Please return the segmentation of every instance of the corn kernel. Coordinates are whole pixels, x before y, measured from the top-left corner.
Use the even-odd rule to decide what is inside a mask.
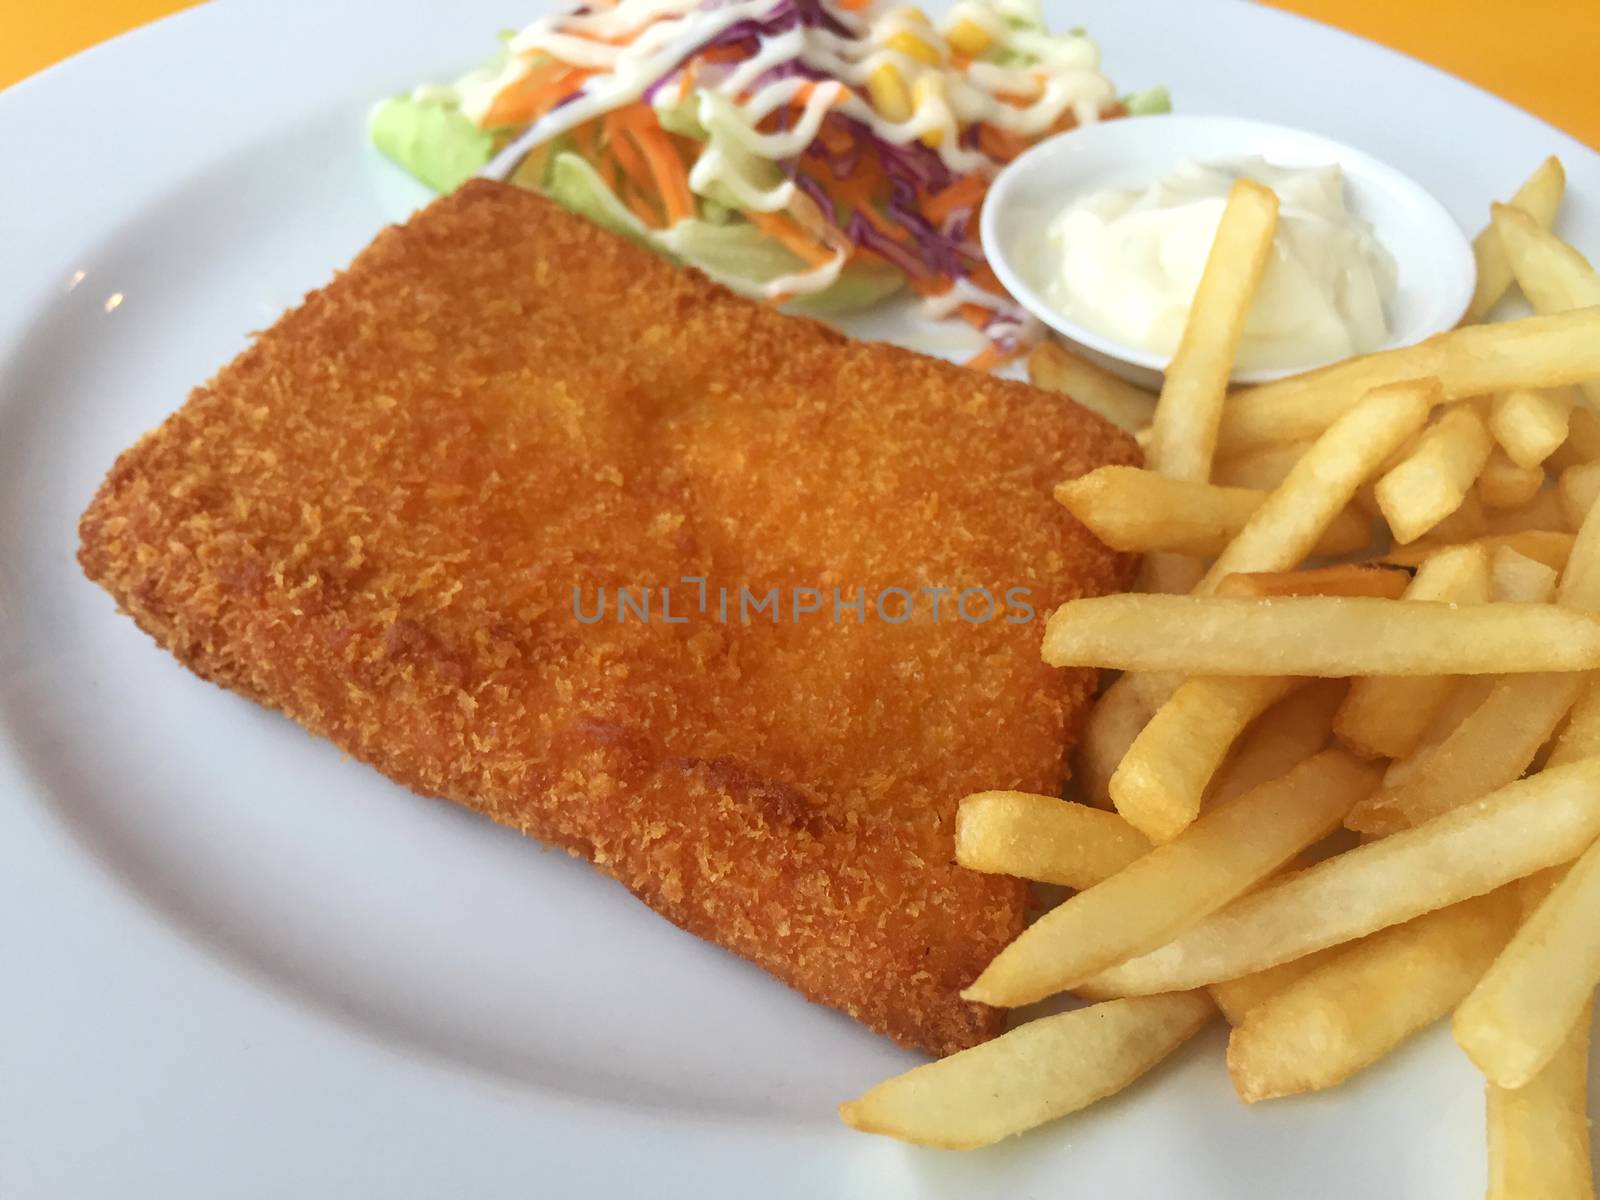
[[[941,61],[941,55],[935,47],[918,35],[907,31],[902,31],[893,34],[885,40],[886,47],[899,52],[916,61],[930,65],[938,65]]]
[[[908,23],[914,23],[926,27],[931,27],[931,23],[925,12],[916,6],[906,6],[894,10],[892,15]]]
[[[962,53],[974,57],[981,55],[989,45],[991,40],[987,31],[976,22],[963,18],[947,31],[946,37],[951,46]]]
[[[929,71],[918,77],[913,85],[912,96],[914,109],[919,111],[928,104],[942,104],[944,99],[944,89],[942,77]],[[945,131],[941,128],[933,128],[924,131],[920,136],[922,143],[932,148],[937,148],[942,142]]]
[[[873,70],[868,77],[867,86],[869,96],[875,108],[886,119],[895,123],[903,122],[911,116],[912,108],[909,94],[902,74],[895,66],[886,63]]]

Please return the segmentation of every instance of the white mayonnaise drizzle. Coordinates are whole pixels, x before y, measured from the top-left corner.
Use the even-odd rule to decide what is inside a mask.
[[[1098,70],[1098,49],[1082,36],[1053,37],[1042,30],[1035,0],[959,0],[944,23],[948,30],[964,20],[982,29],[996,48],[1032,61],[1030,66],[1006,66],[980,60],[954,70],[944,38],[914,9],[895,9],[871,21],[830,6],[829,14],[853,37],[803,25],[760,39],[754,53],[736,65],[699,72],[690,85],[698,121],[711,135],[688,174],[691,191],[758,213],[811,208],[792,181],[776,179],[772,164],[797,157],[814,141],[829,111],[855,119],[891,145],[923,140],[953,174],[993,173],[1000,165],[979,147],[962,145],[958,130],[980,121],[1030,139],[1046,133],[1069,111],[1080,122],[1092,121],[1114,97],[1110,84]],[[504,180],[531,149],[618,108],[640,102],[651,86],[666,81],[653,98],[659,107],[676,106],[679,80],[671,77],[695,52],[740,22],[773,19],[785,0],[734,0],[719,7],[704,7],[699,0],[621,0],[613,6],[537,20],[510,40],[508,63],[461,94],[462,110],[481,123],[496,92],[519,81],[548,56],[595,72],[576,98],[532,123],[484,168],[483,175]],[[888,67],[918,101],[904,121],[888,121],[869,100],[869,80]],[[836,279],[850,248],[841,244],[829,264],[768,283],[763,291],[772,296],[818,291]],[[948,311],[970,302],[1001,311],[994,295],[960,281],[929,305]],[[779,132],[762,132],[760,122],[805,91],[809,93],[793,127]],[[796,76],[758,83],[773,70],[795,62],[827,78],[818,84]],[[934,52],[939,64],[927,63],[892,44],[913,36]],[[671,229],[653,238],[669,250],[675,248]],[[917,88],[918,81],[930,74],[936,86]]]

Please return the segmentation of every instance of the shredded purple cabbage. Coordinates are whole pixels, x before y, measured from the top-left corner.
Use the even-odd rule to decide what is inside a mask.
[[[926,278],[932,273],[927,264],[917,258],[904,246],[880,232],[859,212],[853,212],[847,224],[845,234],[854,244],[877,254],[911,278]]]
[[[969,243],[969,233],[974,211],[970,206],[955,211],[947,217],[941,229],[942,236],[961,244]]]
[[[967,277],[982,258],[964,235],[953,237],[943,230],[935,228],[921,213],[916,192],[901,180],[895,180],[891,187],[891,193],[886,210],[889,217],[910,231],[924,258],[941,273],[956,278]]]
[[[937,153],[919,141],[900,145],[888,141],[877,134],[865,123],[835,113],[833,119],[849,129],[857,145],[874,147],[887,173],[893,178],[935,193],[954,182],[954,178]]]
[[[796,173],[792,178],[797,188],[817,205],[825,220],[831,225],[838,226],[837,209],[832,199],[818,181],[803,174]]]
[[[691,59],[715,49],[751,43],[750,50],[760,38],[777,36],[798,27],[826,30],[842,38],[853,38],[859,35],[826,9],[820,0],[782,0],[764,18],[741,20],[699,45],[644,91],[643,98],[652,103],[657,92],[676,76]],[[828,77],[796,60],[774,68],[763,77],[775,79],[799,75],[821,81]],[[721,6],[720,0],[709,0],[702,7],[711,11]]]
[[[969,276],[983,259],[971,236],[975,211],[969,204],[953,212],[937,227],[922,214],[918,196],[935,196],[958,181],[936,152],[918,141],[898,145],[881,137],[867,124],[834,112],[828,118],[850,134],[846,150],[830,151],[819,140],[806,147],[801,157],[816,160],[837,180],[846,180],[856,171],[864,154],[876,155],[892,185],[883,215],[913,235],[907,244],[885,235],[858,210],[845,216],[820,181],[800,171],[800,157],[779,163],[785,177],[816,205],[823,218],[853,244],[877,255],[911,278],[925,279],[938,274],[958,279]],[[675,83],[692,58],[720,48],[735,46],[753,53],[760,40],[800,27],[825,30],[844,39],[861,36],[844,18],[827,10],[822,0],[782,0],[765,17],[740,21],[699,45],[642,93],[651,104],[661,89]],[[984,333],[1002,350],[1015,349],[1024,330],[1013,316],[995,311],[984,325]],[[821,82],[831,77],[796,58],[776,65],[761,75],[760,85],[795,77]],[[960,145],[976,147],[979,129],[973,125],[960,133]],[[787,113],[779,115],[779,129],[789,129],[792,120]],[[719,8],[728,0],[704,0],[707,11]],[[577,99],[577,93],[560,101],[563,105]]]

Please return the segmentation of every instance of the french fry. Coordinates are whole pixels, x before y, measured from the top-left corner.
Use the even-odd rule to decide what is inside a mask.
[[[1219,805],[1285,773],[1327,746],[1330,739],[1332,717],[1345,695],[1346,686],[1343,680],[1316,680],[1283,699],[1247,729],[1224,764],[1213,777],[1205,804]]]
[[[1205,572],[1204,564],[1192,557],[1161,552],[1152,552],[1145,555],[1140,565],[1134,590],[1152,594],[1185,595],[1191,592]]]
[[[1456,1039],[1496,1086],[1521,1086],[1551,1054],[1600,978],[1600,938],[1589,936],[1594,898],[1600,898],[1600,857],[1586,854],[1529,919],[1481,984],[1456,1015]],[[1557,598],[1569,610],[1600,611],[1600,509],[1589,509],[1563,573]],[[1594,715],[1586,705],[1574,717],[1582,719],[1577,731],[1569,727],[1549,757],[1565,763],[1577,741],[1591,731]],[[1528,714],[1547,715],[1560,702],[1560,693],[1545,694],[1546,714],[1539,714],[1536,700],[1529,698],[1518,722],[1528,722]],[[1565,690],[1572,692],[1564,713],[1590,688],[1590,679],[1566,680]],[[1534,1003],[1544,1006],[1541,1018],[1530,1018]],[[1512,740],[1499,731],[1498,745]],[[1565,965],[1565,971],[1550,971],[1556,965]]]
[[[1400,758],[1414,750],[1455,682],[1448,676],[1423,676],[1407,678],[1383,677],[1358,678],[1352,681],[1346,698],[1334,720],[1335,731],[1343,742],[1364,754]],[[1471,546],[1445,550],[1423,561],[1403,596],[1411,600],[1474,604],[1486,603],[1490,598],[1489,557],[1481,547]]]
[[[1562,449],[1569,451],[1583,461],[1600,461],[1600,414],[1591,409],[1575,407],[1569,417],[1568,438]]]
[[[1555,569],[1508,546],[1499,546],[1494,551],[1491,561],[1491,575],[1494,599],[1500,601],[1531,603],[1548,603],[1554,598],[1558,573]]]
[[[1194,591],[1207,594],[1231,574],[1288,570],[1308,556],[1366,477],[1422,427],[1440,395],[1433,381],[1414,381],[1376,390],[1329,427],[1224,549]],[[1206,785],[1244,723],[1262,710],[1265,685],[1232,680],[1207,682],[1204,708],[1190,707],[1181,720],[1195,725],[1204,710],[1213,713],[1212,728],[1188,741],[1193,753],[1180,759],[1173,754],[1189,731],[1169,721],[1160,740],[1150,735],[1143,755],[1136,744],[1109,786],[1118,811],[1155,840],[1171,839],[1197,814]]]
[[[1519,286],[1535,310],[1542,313],[1558,312],[1600,304],[1600,274],[1579,251],[1514,207],[1496,204],[1492,206],[1493,225],[1507,249],[1509,261]]]
[[[1235,901],[1160,948],[1101,973],[1079,987],[1080,994],[1107,996],[1150,994],[1197,987],[1260,970],[1359,937],[1477,895],[1578,856],[1600,835],[1600,757],[1542,771],[1423,825],[1357,847]]]
[[[1505,534],[1532,531],[1550,531],[1565,532],[1572,528],[1567,521],[1566,512],[1557,490],[1549,489],[1540,492],[1528,503],[1513,508],[1501,509],[1486,514],[1481,528],[1468,536]]]
[[[1154,416],[1156,397],[1065,349],[1057,342],[1040,343],[1030,354],[1027,363],[1030,381],[1036,386],[1064,394],[1130,433],[1135,433],[1149,426]]]
[[[1600,611],[1600,508],[1591,506],[1576,534],[1568,560],[1562,572],[1557,593],[1558,604],[1570,609],[1579,609],[1591,612]]]
[[[1556,313],[1600,304],[1600,276],[1582,254],[1518,209],[1498,204],[1492,206],[1492,223],[1504,247],[1517,283],[1537,313]],[[1586,394],[1591,405],[1600,404],[1600,380],[1592,376],[1577,382]]]
[[[1081,1109],[1130,1085],[1205,1025],[1216,1011],[1203,991],[1100,1004],[1028,1022],[991,1041],[885,1081],[838,1110],[844,1123],[860,1131],[883,1134],[917,1144],[955,1150],[983,1147]]]
[[[1211,984],[1207,990],[1231,1026],[1238,1027],[1251,1011],[1350,948],[1339,944],[1247,975]],[[1359,941],[1351,945],[1362,945]]]
[[[1271,189],[1247,179],[1238,179],[1232,187],[1192,303],[1178,349],[1168,367],[1152,425],[1152,437],[1147,459],[1152,468],[1169,477],[1201,482],[1209,480],[1219,424],[1237,346],[1273,244],[1279,199]]]
[[[1282,596],[1361,596],[1392,599],[1401,598],[1413,578],[1407,571],[1376,564],[1350,563],[1293,571],[1238,573],[1226,576],[1217,584],[1214,595],[1226,597],[1264,598]]]
[[[1387,931],[1382,931],[1348,943],[1326,947],[1309,955],[1233,979],[1211,984],[1207,989],[1230,1025],[1237,1027],[1252,1010],[1335,958],[1351,953],[1374,939],[1383,937]],[[1498,896],[1515,888],[1515,896],[1523,913],[1527,912],[1529,894],[1539,892],[1538,885],[1553,881],[1562,869],[1554,868],[1530,877],[1490,895]],[[1478,900],[1468,900],[1463,905],[1477,904]],[[1508,905],[1507,911],[1516,912]]]
[[[1512,269],[1493,221],[1474,238],[1473,247],[1477,268],[1476,288],[1464,320],[1479,321],[1504,294],[1513,281]],[[1547,229],[1552,226],[1565,189],[1565,174],[1560,160],[1551,155],[1538,167],[1512,198],[1511,205],[1526,213],[1540,226]]]
[[[1396,787],[1387,787],[1351,810],[1346,822],[1348,828],[1378,837],[1418,825],[1519,778],[1583,692],[1588,679],[1578,672],[1511,676],[1496,681],[1488,696],[1421,764],[1418,770]]]
[[[1407,379],[1438,377],[1448,401],[1522,387],[1544,388],[1565,385],[1600,377],[1600,306],[1488,325],[1465,325],[1412,346],[1380,352],[1238,392],[1229,398],[1217,436],[1216,454],[1224,460],[1267,446],[1314,438],[1374,388]]]
[[[1591,681],[1573,708],[1566,724],[1557,738],[1546,765],[1550,767],[1567,765],[1581,759],[1600,754],[1600,681]]]
[[[1511,1090],[1488,1084],[1486,1091],[1488,1162],[1487,1200],[1594,1200],[1594,1183],[1590,1149],[1590,1124],[1587,1114],[1587,1085],[1592,1004],[1586,1005],[1552,1060],[1522,1088]]]
[[[1279,445],[1266,445],[1246,453],[1222,460],[1214,465],[1213,481],[1221,485],[1243,487],[1266,491],[1275,490],[1287,476],[1289,472],[1314,442],[1315,438]]]
[[[1499,679],[1488,675],[1454,677],[1443,700],[1430,719],[1418,744],[1409,754],[1391,761],[1386,769],[1383,788],[1393,789],[1401,786],[1419,773],[1434,753],[1462,723],[1486,701]]]
[[[1268,492],[1169,479],[1150,470],[1109,465],[1057,485],[1054,497],[1104,543],[1114,549],[1132,553],[1163,552],[1207,558],[1215,557],[1239,532],[1268,497]],[[1337,555],[1364,548],[1371,540],[1370,522],[1358,513],[1345,510],[1334,519],[1312,553],[1320,555]]]
[[[1533,500],[1544,485],[1545,473],[1539,466],[1523,467],[1514,462],[1501,447],[1496,446],[1485,463],[1477,482],[1478,496],[1485,507],[1491,509],[1512,508],[1524,505]]]
[[[1467,490],[1457,507],[1438,521],[1429,532],[1429,540],[1449,544],[1457,544],[1475,539],[1490,533],[1490,524],[1487,518],[1486,511],[1474,490]],[[1520,508],[1504,512],[1522,513]]]
[[[1099,697],[1087,718],[1079,748],[1075,776],[1082,799],[1098,808],[1113,808],[1109,788],[1110,780],[1129,748],[1165,698],[1155,699],[1138,675],[1126,674],[1115,680]]]
[[[1539,390],[1521,388],[1507,391],[1496,397],[1492,403],[1488,423],[1491,432],[1510,459],[1520,466],[1530,469],[1539,468],[1567,439],[1576,394],[1569,388]]]
[[[1043,653],[1050,665],[1213,675],[1302,675],[1307,676],[1489,674],[1588,670],[1600,666],[1600,619],[1551,605],[1488,604],[1471,606],[1370,598],[1292,597],[1265,600],[1125,594],[1069,601],[1056,610],[1046,626]]]
[[[1156,713],[1134,741],[1110,781],[1110,795],[1119,814],[1154,843],[1168,842],[1179,835],[1197,816],[1208,785],[1242,731],[1254,719],[1305,681],[1285,678],[1225,678],[1199,677],[1188,679]]]
[[[962,994],[968,1000],[1009,1007],[1031,1003],[1071,987],[1116,963],[1159,947],[1233,900],[1338,826],[1348,808],[1378,785],[1379,768],[1337,749],[1316,755],[1283,776],[1206,813],[1175,840],[1155,848],[1110,879],[1073,896],[1035,922],[999,954]]]
[[[1400,543],[1412,542],[1459,508],[1488,460],[1493,442],[1484,424],[1470,407],[1458,406],[1451,409],[1423,435],[1411,456],[1379,479],[1375,487],[1376,500],[1395,537]]]
[[[1205,593],[1229,573],[1287,570],[1303,561],[1314,549],[1328,527],[1347,506],[1362,482],[1406,440],[1422,428],[1441,393],[1436,383],[1424,379],[1375,390],[1329,426],[1216,559],[1198,590]]]
[[[986,873],[1003,874],[1080,889],[1089,888],[1122,870],[1151,849],[1150,842],[1117,814],[1055,797],[1021,792],[998,791],[970,794],[959,803],[956,830],[956,861],[965,868]]]
[[[1600,414],[1589,408],[1579,405],[1570,410],[1566,440],[1546,459],[1547,469],[1558,473],[1572,466],[1584,463],[1600,461]]]
[[[1390,1052],[1413,1034],[1445,1016],[1470,991],[1515,929],[1521,911],[1517,886],[1511,885],[1384,929],[1350,946],[1251,1009],[1232,1031],[1226,1059],[1239,1098],[1248,1103],[1334,1087]]]
[[[1509,533],[1491,534],[1471,539],[1467,544],[1490,552],[1501,546],[1510,546],[1522,554],[1559,570],[1565,566],[1574,541],[1573,534],[1559,531],[1533,529]],[[1445,551],[1456,547],[1427,540],[1421,540],[1407,547],[1395,549],[1381,557],[1381,563],[1400,566],[1416,566]]]
[[[1591,846],[1540,903],[1456,1012],[1453,1029],[1457,1041],[1490,1082],[1501,1088],[1518,1088],[1529,1082],[1553,1057],[1600,984],[1600,924],[1595,918],[1600,908],[1600,848]]]
[[[1559,475],[1558,491],[1568,525],[1574,530],[1580,527],[1596,499],[1600,497],[1600,463],[1582,463],[1568,468]]]

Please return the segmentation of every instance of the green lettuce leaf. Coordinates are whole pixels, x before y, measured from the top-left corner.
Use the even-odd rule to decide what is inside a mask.
[[[411,97],[394,97],[380,104],[370,118],[369,133],[377,148],[435,192],[450,192],[475,174],[493,155],[493,138],[447,101],[432,99],[419,101]]]
[[[650,232],[616,196],[586,160],[574,153],[556,153],[550,161],[543,187],[545,194],[562,206],[617,234],[651,248]]]
[[[1130,115],[1152,115],[1172,112],[1172,104],[1169,90],[1164,86],[1156,86],[1124,97],[1122,102]]]
[[[590,165],[575,153],[557,153],[552,159],[542,188],[554,201],[606,228],[677,261],[690,264],[735,290],[750,293],[773,280],[805,269],[799,258],[746,222],[685,221],[665,232],[650,231],[620,201]],[[850,311],[875,304],[903,287],[903,275],[886,264],[856,264],[847,266],[833,285],[819,293],[795,299],[790,307],[820,315]]]
[[[720,226],[697,220],[683,223],[672,232],[673,244],[679,258],[694,265],[737,290],[746,290],[807,269],[801,259],[745,221]],[[843,313],[868,307],[892,295],[904,285],[904,275],[887,263],[848,263],[834,283],[819,293],[794,297],[789,308],[820,315]]]

